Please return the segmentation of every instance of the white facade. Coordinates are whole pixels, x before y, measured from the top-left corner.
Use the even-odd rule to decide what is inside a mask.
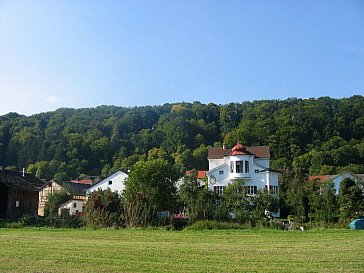
[[[254,195],[260,190],[268,189],[273,194],[278,194],[279,185],[278,176],[278,172],[274,171],[270,169],[270,163],[269,148],[266,146],[259,147],[259,149],[247,148],[238,143],[233,149],[229,150],[213,148],[209,156],[209,171],[207,172],[208,182],[208,188],[221,195],[227,186],[237,180],[243,180],[247,186],[248,194]],[[257,150],[257,154],[252,153]]]
[[[123,191],[125,186],[124,183],[128,176],[127,174],[121,171],[118,171],[113,174],[96,184],[88,189],[87,193],[89,194],[94,191],[97,191],[98,189],[105,190],[109,189],[114,192],[116,192],[120,195]]]
[[[69,200],[61,205],[58,210],[58,215],[61,215],[63,210],[65,209],[68,210],[70,215],[79,215],[83,213],[85,208],[85,202],[81,200]]]

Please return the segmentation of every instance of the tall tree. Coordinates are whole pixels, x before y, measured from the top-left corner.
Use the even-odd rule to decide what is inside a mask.
[[[134,164],[128,178],[125,183],[124,197],[128,202],[132,202],[136,200],[139,200],[148,204],[157,211],[171,210],[176,202],[176,188],[175,183],[178,178],[178,172],[166,160],[158,158],[160,159],[153,159],[145,161],[143,160]]]

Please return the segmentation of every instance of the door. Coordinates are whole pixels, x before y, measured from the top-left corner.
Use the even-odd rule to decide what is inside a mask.
[[[0,218],[6,218],[7,209],[8,201],[8,187],[2,183],[0,181]]]

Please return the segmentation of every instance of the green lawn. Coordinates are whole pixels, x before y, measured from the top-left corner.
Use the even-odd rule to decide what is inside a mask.
[[[336,230],[292,231],[256,230],[184,231],[180,232],[157,230],[85,230],[37,229],[0,229],[0,272],[159,272],[316,272],[364,272],[364,231]]]

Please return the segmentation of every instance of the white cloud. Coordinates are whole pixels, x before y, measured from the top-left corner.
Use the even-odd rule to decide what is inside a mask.
[[[364,52],[364,48],[360,47],[352,46],[353,45],[341,44],[334,44],[335,47],[336,45],[336,47],[351,51],[353,51],[357,52],[362,53]]]
[[[46,101],[52,104],[57,104],[60,100],[60,98],[55,96],[48,96],[50,97],[46,97],[45,100]]]

